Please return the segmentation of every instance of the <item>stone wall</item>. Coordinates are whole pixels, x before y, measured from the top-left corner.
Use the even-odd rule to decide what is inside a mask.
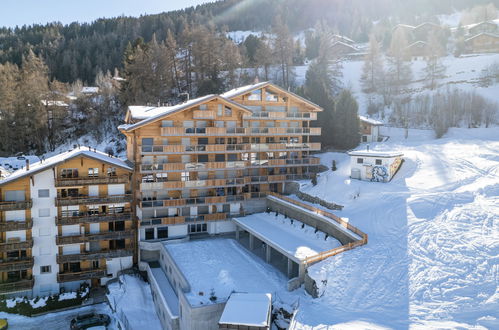
[[[328,202],[319,198],[303,192],[299,191],[295,193],[297,197],[302,200],[308,202],[321,205],[322,206],[332,210],[342,210],[344,206],[329,202]]]

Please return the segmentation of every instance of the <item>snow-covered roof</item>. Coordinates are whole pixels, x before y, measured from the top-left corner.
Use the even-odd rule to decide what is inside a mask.
[[[354,46],[344,42],[340,41],[337,41],[333,43],[332,46],[333,48],[336,45],[342,45],[351,49],[355,51],[357,51],[357,48]]]
[[[347,153],[351,156],[371,157],[384,158],[392,158],[404,156],[402,152],[394,151],[382,151],[368,150],[364,149],[366,150],[354,150]]]
[[[392,28],[395,29],[401,27],[401,28],[414,29],[415,27],[415,26],[404,24],[398,24]]]
[[[251,327],[265,327],[269,326],[269,317],[271,306],[271,293],[232,293],[225,306],[221,317],[218,324],[237,325],[241,325]]]
[[[10,171],[5,168],[1,166],[0,167],[0,179],[1,181],[4,177],[5,178],[10,175]]]
[[[99,87],[95,87],[87,86],[86,87],[82,87],[81,93],[88,94],[94,94],[99,92]]]
[[[439,27],[440,28],[441,26],[435,23],[431,22],[424,22],[414,27],[414,29],[418,29],[426,25],[430,25],[435,27]]]
[[[471,40],[481,36],[484,35],[489,36],[495,38],[499,38],[499,35],[487,32],[482,32],[484,33],[480,33],[469,38],[465,39],[465,42],[467,42]]]
[[[127,131],[134,129],[159,119],[167,115],[184,110],[189,108],[209,101],[216,98],[222,99],[227,102],[245,110],[251,113],[251,110],[242,105],[219,95],[211,94],[197,98],[172,106],[150,107],[152,106],[129,106],[129,113],[132,119],[142,120],[133,124],[125,124],[118,126],[118,128]]]
[[[0,157],[0,166],[4,167],[8,171],[12,172],[21,168],[26,165],[26,160],[27,160],[31,163],[35,163],[41,160],[40,159],[40,158],[36,156],[27,156],[21,155],[23,156],[5,157]]]
[[[90,150],[85,147],[74,149],[54,156],[46,159],[29,165],[29,171],[25,167],[14,172],[6,178],[0,181],[0,185],[2,185],[11,182],[28,175],[32,175],[44,170],[51,168],[72,158],[80,156],[91,158],[100,161],[123,168],[130,171],[133,170],[126,162],[118,158],[112,157],[105,153],[97,150],[93,151],[94,149]]]
[[[384,125],[384,123],[380,121],[370,118],[365,116],[359,115],[359,120],[363,122],[365,122],[369,124],[378,126],[383,125]]]
[[[334,33],[333,38],[344,40],[345,42],[352,43],[352,44],[356,42],[351,39],[345,36],[337,34],[335,34]]]
[[[41,103],[45,106],[53,106],[64,107],[68,107],[69,105],[63,101],[53,100],[41,100]]]
[[[499,19],[495,19],[495,20],[484,21],[477,23],[470,24],[462,26],[463,28],[468,30],[480,25],[489,24],[495,25],[499,25]]]
[[[248,93],[254,90],[268,86],[272,87],[290,95],[300,100],[317,108],[322,109],[320,106],[292,92],[286,90],[270,82],[262,82],[254,84],[248,85],[236,88],[221,94],[221,96],[229,99]]]

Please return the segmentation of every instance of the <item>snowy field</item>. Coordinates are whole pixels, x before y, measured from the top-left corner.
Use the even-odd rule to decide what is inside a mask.
[[[191,292],[185,295],[192,305],[209,304],[212,290],[218,302],[225,301],[233,291],[239,292],[264,293],[286,292],[287,279],[278,270],[267,264],[261,259],[247,251],[235,241],[231,239],[212,239],[165,245],[191,286]]]
[[[337,172],[328,171],[321,174],[315,187],[308,182],[302,183],[302,190],[345,206],[344,210],[335,212],[369,235],[369,244],[344,253],[312,266],[309,271],[319,284],[327,279],[327,285],[320,288],[321,297],[314,300],[303,296],[297,318],[298,329],[314,329],[355,327],[370,328],[380,327],[395,328],[499,328],[499,129],[452,129],[443,139],[433,140],[426,131],[411,130],[408,140],[403,139],[403,130],[397,133],[392,129],[394,134],[388,143],[371,145],[377,151],[403,151],[405,161],[391,183],[363,182],[349,179],[349,160],[343,153],[328,153],[320,155],[323,164],[330,167],[332,159],[337,160]]]
[[[296,220],[291,221],[291,219],[287,218],[280,214],[275,217],[275,213],[259,213],[236,219],[238,222],[255,231],[287,252],[299,259],[303,259],[335,248],[341,246],[341,243],[333,237],[326,237],[323,232],[315,232],[315,229]]]

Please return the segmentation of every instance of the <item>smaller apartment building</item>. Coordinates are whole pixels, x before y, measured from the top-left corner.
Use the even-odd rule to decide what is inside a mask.
[[[0,294],[12,294],[33,296],[57,293],[63,288],[73,290],[85,282],[94,286],[100,285],[116,275],[118,270],[132,267],[135,244],[135,225],[131,209],[131,194],[130,179],[132,170],[125,162],[95,150],[86,148],[69,151],[34,164],[27,162],[26,166],[0,181],[0,229],[1,233],[0,250]]]

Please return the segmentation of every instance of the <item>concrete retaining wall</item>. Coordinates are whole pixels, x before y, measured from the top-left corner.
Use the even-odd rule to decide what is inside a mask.
[[[314,279],[312,279],[308,273],[307,271],[304,278],[304,287],[307,293],[308,293],[314,298],[318,298],[318,290],[317,285]]]
[[[295,193],[297,197],[302,200],[308,202],[321,205],[322,206],[332,210],[342,210],[344,206],[329,202],[328,202],[319,198],[300,191],[299,191]]]

